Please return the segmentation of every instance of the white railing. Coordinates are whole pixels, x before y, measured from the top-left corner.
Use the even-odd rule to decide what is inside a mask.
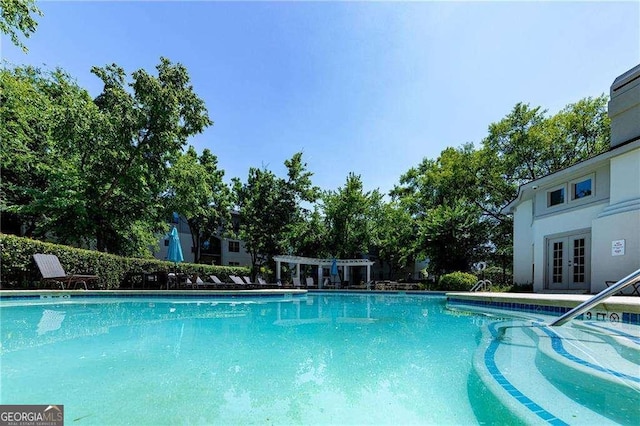
[[[472,287],[470,291],[472,292],[483,291],[488,291],[491,285],[492,285],[491,281],[487,279],[488,280],[480,280]]]

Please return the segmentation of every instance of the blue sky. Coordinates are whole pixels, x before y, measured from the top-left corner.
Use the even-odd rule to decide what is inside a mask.
[[[196,92],[205,101],[214,125],[190,141],[199,151],[210,147],[227,177],[246,179],[249,167],[266,167],[284,177],[284,160],[302,150],[315,184],[328,191],[343,185],[349,172],[361,175],[366,190],[390,191],[402,174],[425,158],[435,159],[444,148],[472,142],[479,146],[490,124],[504,118],[518,101],[540,106],[552,113],[585,97],[607,93],[614,78],[640,62],[640,2],[205,2],[150,2],[39,2],[43,13],[36,34],[25,41],[30,51],[25,55],[2,36],[2,59],[11,63],[63,68],[94,96],[101,90],[100,81],[89,72],[91,67],[117,63],[129,73],[141,68],[154,72],[161,55],[187,66]]]

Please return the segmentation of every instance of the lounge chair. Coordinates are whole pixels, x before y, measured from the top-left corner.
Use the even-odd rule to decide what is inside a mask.
[[[277,287],[277,284],[269,284],[267,281],[260,277],[258,277],[258,287],[261,288],[273,288]]]
[[[252,282],[249,276],[243,276],[243,279],[246,284],[247,284],[248,288],[252,288],[253,289],[257,288],[261,286],[258,282]]]
[[[41,273],[43,282],[55,283],[61,287],[61,289],[69,288],[73,285],[76,289],[80,284],[84,289],[88,289],[87,283],[98,281],[99,279],[98,275],[67,274],[63,268],[57,256],[50,254],[34,254],[33,258]]]
[[[217,287],[218,286],[214,283],[208,282],[201,279],[198,275],[194,275],[190,282],[192,282],[191,287],[194,289],[198,288],[196,289],[204,288],[204,289]]]
[[[216,287],[220,288],[224,288],[228,287],[228,284],[222,281],[215,275],[210,275],[209,278],[210,282]]]
[[[293,286],[296,288],[300,288],[301,286],[301,282],[299,277],[296,277],[292,279],[293,283]]]
[[[257,284],[257,288],[267,289],[271,289],[278,288],[282,287],[282,283],[269,283],[264,279],[262,277],[258,277],[257,279],[258,283]]]
[[[239,277],[234,275],[229,275],[229,277],[232,281],[234,285],[234,287],[247,288],[247,284]]]
[[[189,288],[193,288],[194,284],[191,278],[187,277],[184,282],[180,282],[178,283],[178,287],[185,288],[185,289],[191,287]]]
[[[311,277],[307,277],[306,280],[306,284],[307,288],[316,288],[314,281],[315,280]]]
[[[632,289],[631,293],[626,295],[635,295],[640,296],[640,281],[637,282],[631,285]],[[606,288],[610,287],[617,283],[619,281],[610,280],[606,280],[608,281],[605,281]],[[624,290],[619,291],[621,292],[615,293],[618,295],[625,295],[624,291]]]

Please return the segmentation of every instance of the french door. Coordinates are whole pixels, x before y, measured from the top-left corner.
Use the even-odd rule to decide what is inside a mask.
[[[548,238],[547,243],[546,288],[553,290],[590,290],[590,250],[591,242],[590,233],[581,233],[567,236]]]

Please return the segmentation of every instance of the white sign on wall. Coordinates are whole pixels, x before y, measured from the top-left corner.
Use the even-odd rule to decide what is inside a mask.
[[[612,241],[611,255],[614,256],[621,256],[625,254],[625,241],[624,239],[622,240],[618,240]]]

